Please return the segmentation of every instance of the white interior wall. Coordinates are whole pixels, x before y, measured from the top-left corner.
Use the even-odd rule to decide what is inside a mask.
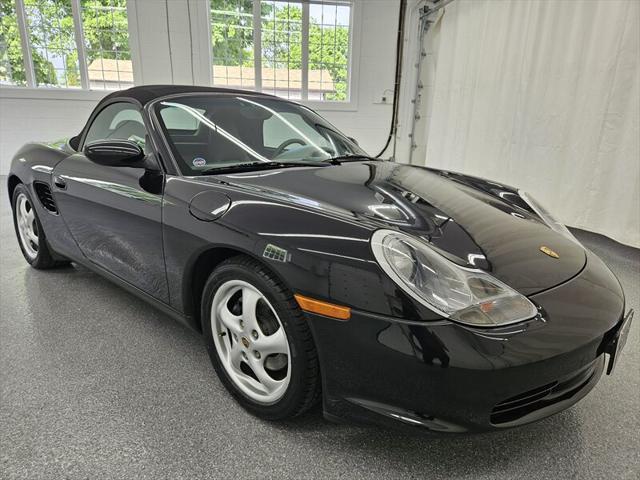
[[[74,92],[63,95],[59,92],[30,92],[0,87],[0,176],[8,173],[12,157],[21,146],[30,141],[48,141],[73,136],[80,131],[98,100],[108,92]]]
[[[449,5],[427,39],[428,61],[423,78],[427,88],[420,124],[422,141],[414,156],[414,163],[477,175],[522,188],[533,194],[566,224],[607,235],[623,243],[640,247],[640,3],[635,0],[581,0],[550,2],[543,0],[501,2],[490,0],[456,0]],[[400,135],[406,150],[407,137]]]
[[[178,83],[183,84],[210,84],[209,61],[211,54],[207,37],[208,27],[208,0],[129,0],[128,7],[130,39],[136,84]],[[313,107],[320,113],[348,135],[355,137],[366,151],[375,154],[382,148],[388,133],[392,105],[375,103],[385,90],[393,88],[395,59],[396,31],[399,0],[356,0],[359,11],[356,16],[353,69],[358,77],[352,86],[356,99],[354,103],[345,107],[339,106]],[[7,174],[12,156],[27,141],[50,140],[74,135],[80,130],[97,101],[109,92],[99,91],[74,91],[15,88],[2,86],[0,90],[0,174]]]

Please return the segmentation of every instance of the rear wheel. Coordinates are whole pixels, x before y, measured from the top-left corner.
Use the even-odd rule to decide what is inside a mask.
[[[211,275],[205,287],[202,305],[203,328],[209,353],[216,372],[225,386],[245,409],[265,419],[281,419],[301,414],[319,399],[320,381],[317,355],[308,326],[292,295],[273,274],[251,258],[239,256],[223,262]]]
[[[14,190],[12,200],[14,225],[22,253],[28,263],[33,267],[37,269],[46,269],[68,264],[68,261],[59,261],[54,259],[54,256],[47,242],[45,233],[39,220],[32,200],[28,190],[24,184],[18,184]]]

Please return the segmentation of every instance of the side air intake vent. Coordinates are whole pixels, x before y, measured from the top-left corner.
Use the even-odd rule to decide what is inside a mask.
[[[40,182],[34,182],[34,187],[38,197],[40,201],[44,208],[55,214],[59,213],[57,207],[52,195],[50,188],[46,183]]]

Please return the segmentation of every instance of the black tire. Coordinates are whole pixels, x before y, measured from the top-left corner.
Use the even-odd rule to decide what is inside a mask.
[[[317,403],[320,397],[320,373],[317,353],[309,327],[291,292],[266,268],[254,259],[246,256],[237,256],[222,262],[210,275],[204,289],[201,304],[201,317],[206,346],[214,368],[222,383],[238,402],[249,412],[261,418],[269,420],[279,420],[300,415]],[[250,398],[236,386],[222,364],[213,339],[211,319],[211,307],[214,296],[219,287],[229,280],[239,280],[249,283],[263,294],[276,312],[287,336],[291,357],[289,361],[291,376],[287,390],[277,402],[267,405],[259,403]]]
[[[47,242],[46,235],[38,217],[37,211],[33,208],[34,202],[27,187],[23,184],[18,184],[15,188],[12,197],[13,223],[19,245],[25,259],[33,268],[40,269],[49,269],[67,265],[71,262],[64,260],[57,260],[54,253]],[[20,195],[24,195],[27,199],[34,213],[36,229],[37,229],[38,243],[37,253],[34,257],[28,254],[22,241],[19,231],[17,215],[17,201]]]

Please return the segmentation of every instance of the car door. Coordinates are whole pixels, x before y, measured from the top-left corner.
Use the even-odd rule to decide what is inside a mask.
[[[121,101],[109,104],[96,115],[85,134],[78,153],[66,158],[56,166],[53,172],[53,192],[61,214],[72,236],[88,260],[160,300],[169,303],[168,292],[163,254],[162,225],[162,190],[164,178],[161,172],[150,172],[142,168],[101,165],[90,160],[81,152],[84,145],[97,140],[131,140],[141,145],[146,154],[153,154],[141,112],[137,104]]]

